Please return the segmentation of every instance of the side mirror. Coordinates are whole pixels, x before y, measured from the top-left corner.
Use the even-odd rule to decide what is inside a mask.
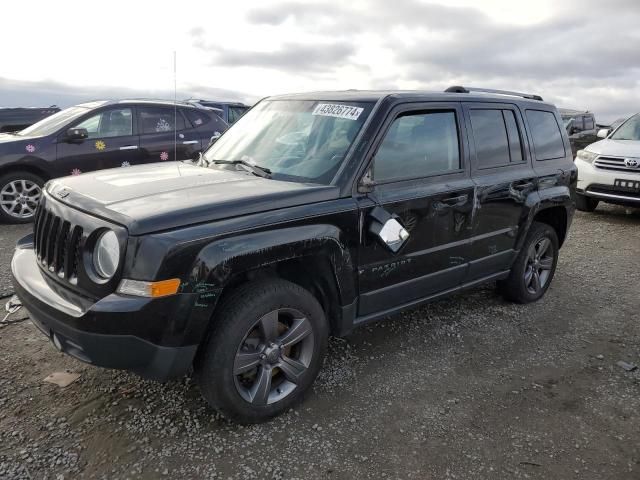
[[[610,129],[604,128],[599,130],[598,129],[597,136],[599,138],[605,138],[609,135],[610,131]]]
[[[82,141],[88,138],[88,133],[87,129],[83,128],[69,128],[66,133],[66,140],[72,142],[77,142]]]

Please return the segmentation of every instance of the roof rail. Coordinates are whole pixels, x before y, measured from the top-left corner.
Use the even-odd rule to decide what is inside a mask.
[[[502,90],[490,89],[471,87],[455,86],[451,86],[445,90],[445,92],[454,93],[466,93],[477,92],[495,94],[505,95],[516,96],[528,99],[543,101],[542,97],[538,95]]]

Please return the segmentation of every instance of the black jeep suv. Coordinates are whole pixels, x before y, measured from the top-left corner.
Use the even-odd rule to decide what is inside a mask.
[[[280,96],[262,100],[205,152],[199,165],[169,162],[112,170],[49,181],[39,204],[33,233],[19,241],[11,264],[15,288],[39,328],[58,349],[93,365],[131,370],[143,376],[162,380],[192,371],[208,403],[239,422],[258,422],[286,410],[309,388],[322,365],[328,335],[347,335],[353,328],[484,282],[494,281],[507,298],[522,304],[540,299],[549,287],[574,211],[572,192],[577,178],[569,143],[558,110],[537,96],[505,92],[501,94],[456,87],[442,93],[347,91]]]
[[[136,100],[100,101],[82,104],[58,112],[23,130],[9,134],[0,134],[0,220],[7,222],[24,223],[32,221],[44,182],[53,178],[113,167],[127,167],[136,164],[172,160],[197,159],[198,153],[208,146],[212,138],[218,136],[228,128],[227,124],[213,113],[189,104],[164,101]]]

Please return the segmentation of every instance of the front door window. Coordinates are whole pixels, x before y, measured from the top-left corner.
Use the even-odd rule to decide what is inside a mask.
[[[99,138],[105,138],[125,136],[133,136],[132,110],[129,108],[107,110],[90,117],[74,127],[86,129],[89,135],[88,139]]]

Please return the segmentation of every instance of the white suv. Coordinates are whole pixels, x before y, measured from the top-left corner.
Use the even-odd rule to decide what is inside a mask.
[[[578,181],[576,191],[576,206],[579,210],[591,212],[595,209],[600,201],[621,205],[640,207],[640,113],[631,117],[611,133],[607,129],[603,129],[598,132],[598,136],[605,139],[592,144],[577,152],[577,156],[575,162],[578,169]]]

